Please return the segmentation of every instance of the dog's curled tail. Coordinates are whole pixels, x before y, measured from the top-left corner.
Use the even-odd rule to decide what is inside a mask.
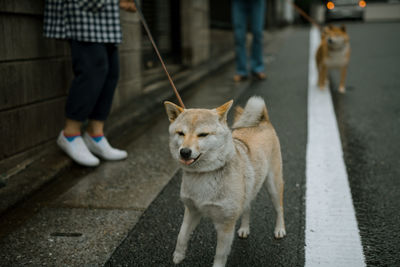
[[[257,96],[253,96],[248,100],[246,105],[244,109],[240,107],[237,107],[235,116],[233,128],[254,127],[258,125],[261,121],[270,122],[267,109],[264,101],[262,97]]]

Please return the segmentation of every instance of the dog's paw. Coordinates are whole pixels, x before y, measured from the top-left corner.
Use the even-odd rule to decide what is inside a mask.
[[[276,239],[280,239],[284,237],[285,235],[286,237],[286,231],[284,227],[280,228],[275,228],[274,235]]]
[[[340,86],[339,88],[339,92],[343,94],[347,91],[346,90],[344,86]]]
[[[250,230],[249,227],[241,227],[237,232],[237,233],[239,237],[239,238],[243,238],[244,239],[248,238],[249,234],[250,234]]]
[[[175,251],[173,255],[173,261],[175,264],[179,264],[185,257],[185,255],[181,253]]]

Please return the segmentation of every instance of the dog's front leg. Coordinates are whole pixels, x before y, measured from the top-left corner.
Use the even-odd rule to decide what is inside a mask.
[[[318,85],[321,90],[323,90],[325,88],[327,80],[327,68],[324,64],[320,64],[319,68],[318,69]]]
[[[250,225],[249,227],[250,221],[250,206],[248,206],[244,211],[241,220],[241,225],[237,233],[240,238],[246,238],[249,236],[250,232]]]
[[[226,223],[221,224],[217,223],[216,222],[215,227],[217,231],[217,242],[216,255],[215,255],[213,267],[224,267],[226,263],[228,256],[230,252],[234,236],[235,221],[231,221]]]
[[[347,72],[347,65],[341,68],[341,78],[339,88],[339,92],[341,93],[345,93],[345,84]]]
[[[173,256],[173,262],[176,264],[180,263],[185,257],[186,250],[187,248],[187,244],[190,238],[191,233],[192,233],[200,221],[201,217],[199,212],[193,208],[188,208],[185,204],[185,209],[183,222],[179,233],[175,250]]]

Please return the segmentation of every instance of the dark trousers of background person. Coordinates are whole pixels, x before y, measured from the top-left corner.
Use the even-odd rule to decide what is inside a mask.
[[[110,112],[115,89],[119,78],[119,62],[118,47],[114,44],[94,43],[71,40],[70,43],[71,48],[72,64],[74,74],[74,78],[70,89],[66,104],[66,118],[82,122],[88,119],[93,120],[105,121]]]
[[[246,41],[247,25],[250,20],[250,28],[253,36],[250,59],[250,68],[253,73],[259,73],[264,72],[263,55],[263,32],[265,17],[265,0],[232,0],[232,20],[234,32],[236,59],[236,73],[243,76],[248,76],[247,62]]]

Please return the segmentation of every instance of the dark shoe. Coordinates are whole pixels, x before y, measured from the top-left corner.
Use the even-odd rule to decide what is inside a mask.
[[[233,76],[234,83],[235,82],[237,83],[243,81],[247,79],[247,76],[237,74]]]
[[[261,80],[265,80],[267,77],[265,73],[261,72],[254,72],[253,75],[256,79]]]

